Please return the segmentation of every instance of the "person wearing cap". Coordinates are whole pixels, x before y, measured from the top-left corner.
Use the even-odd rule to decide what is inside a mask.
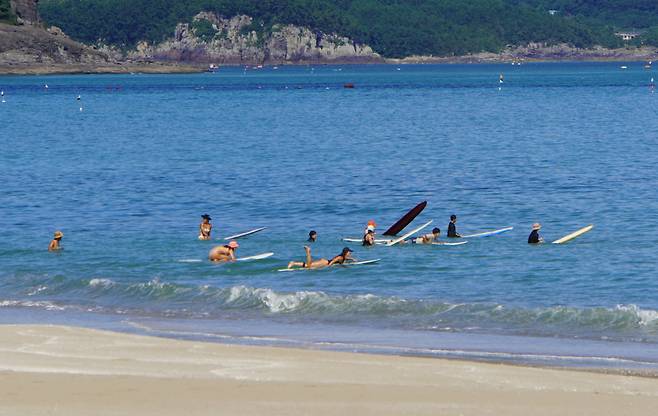
[[[226,245],[218,246],[214,247],[209,253],[209,260],[215,262],[221,262],[236,261],[236,249],[240,246],[237,242],[233,240]]]
[[[370,231],[372,231],[374,234],[376,229],[376,224],[374,220],[369,220],[366,228],[364,231],[364,237]]]
[[[440,228],[436,227],[432,229],[432,232],[418,237],[412,240],[413,243],[418,244],[430,244],[438,241],[440,234]]]
[[[370,229],[368,229],[365,234],[362,241],[362,245],[365,246],[371,246],[375,245],[375,235],[374,230]]]
[[[211,218],[208,214],[205,214],[200,217],[202,217],[202,221],[200,225],[199,226],[199,232],[198,239],[201,240],[210,240],[211,238],[210,234],[212,229]]]
[[[57,251],[61,250],[60,243],[62,238],[64,234],[60,231],[56,231],[54,234],[53,240],[49,243],[48,251]]]
[[[343,248],[342,252],[338,255],[329,260],[322,258],[316,260],[312,260],[311,252],[311,248],[308,246],[304,246],[306,254],[306,262],[299,262],[291,261],[288,265],[288,269],[298,267],[309,269],[317,269],[332,266],[336,264],[342,264],[349,260],[354,260],[351,256],[352,250],[347,247]]]
[[[541,228],[541,224],[537,223],[536,223],[532,225],[532,230],[528,238],[528,244],[539,244],[544,242],[544,239],[539,235],[539,231]]]
[[[313,243],[317,241],[317,233],[315,230],[311,230],[309,233],[309,237],[307,241],[310,243]]]
[[[450,216],[450,222],[448,226],[448,230],[447,235],[448,238],[460,238],[461,236],[458,232],[457,234],[456,228],[457,216],[454,214]]]

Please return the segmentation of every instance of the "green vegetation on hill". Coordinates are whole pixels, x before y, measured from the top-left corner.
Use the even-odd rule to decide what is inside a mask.
[[[12,12],[10,2],[9,0],[0,0],[0,23],[7,23],[14,24],[16,21],[14,14]]]
[[[654,0],[508,0],[515,4],[524,4],[546,10],[555,10],[563,16],[580,16],[611,25],[619,29],[642,29],[658,25],[658,1]]]
[[[387,57],[402,57],[412,55],[459,55],[484,51],[496,52],[508,45],[523,45],[530,42],[567,43],[577,47],[590,47],[596,45],[611,47],[621,46],[621,41],[614,36],[613,25],[615,21],[603,17],[609,15],[602,12],[596,16],[586,15],[583,4],[610,3],[610,17],[613,13],[612,3],[650,3],[656,0],[555,0],[557,7],[545,0],[283,0],[41,0],[40,11],[45,22],[61,27],[70,36],[87,43],[101,41],[128,49],[141,40],[156,42],[171,36],[177,22],[189,22],[199,11],[210,11],[226,17],[242,14],[252,16],[255,20],[253,28],[261,33],[267,32],[275,23],[293,24],[328,33],[334,32],[371,46],[374,50]],[[567,10],[567,3],[583,7],[583,13],[549,15],[548,9]],[[633,6],[628,11],[630,15],[641,16],[641,8]],[[203,36],[209,28],[197,24],[196,31]]]

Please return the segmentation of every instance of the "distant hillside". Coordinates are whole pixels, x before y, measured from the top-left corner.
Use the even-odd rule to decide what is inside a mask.
[[[647,29],[658,25],[658,1],[654,0],[507,0],[514,4],[522,4],[546,10],[554,10],[563,16],[575,16],[584,17],[599,23],[611,25],[620,30],[637,29]]]
[[[190,23],[199,12],[207,11],[224,18],[245,15],[253,18],[251,24],[240,29],[244,32],[256,32],[258,39],[266,39],[274,26],[290,24],[320,32],[345,36],[357,44],[368,45],[381,56],[395,58],[416,55],[452,56],[481,52],[498,52],[510,45],[525,45],[530,43],[567,44],[580,48],[596,46],[617,47],[623,45],[605,19],[595,20],[580,16],[550,15],[546,4],[539,0],[290,0],[71,0],[42,0],[40,10],[42,18],[48,23],[60,27],[73,38],[88,43],[104,43],[130,50],[141,42],[158,43],[172,37],[178,23]],[[215,33],[208,32],[213,36],[222,36]]]

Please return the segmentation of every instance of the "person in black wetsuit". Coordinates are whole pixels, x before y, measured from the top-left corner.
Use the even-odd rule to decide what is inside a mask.
[[[363,246],[371,246],[375,245],[375,234],[373,230],[369,228],[363,238],[362,243]]]
[[[528,244],[539,244],[544,242],[543,238],[539,235],[539,231],[541,228],[541,224],[537,223],[534,223],[532,227],[532,231],[528,238]]]
[[[457,216],[453,214],[450,218],[450,222],[448,226],[447,237],[450,238],[459,238],[462,236],[461,235],[457,233],[456,228]]]

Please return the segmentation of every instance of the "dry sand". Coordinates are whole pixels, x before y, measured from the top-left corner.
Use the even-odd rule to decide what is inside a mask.
[[[655,414],[658,408],[658,380],[649,378],[445,360],[278,348],[228,345],[174,340],[59,326],[0,325],[0,415],[342,415],[642,415]]]

